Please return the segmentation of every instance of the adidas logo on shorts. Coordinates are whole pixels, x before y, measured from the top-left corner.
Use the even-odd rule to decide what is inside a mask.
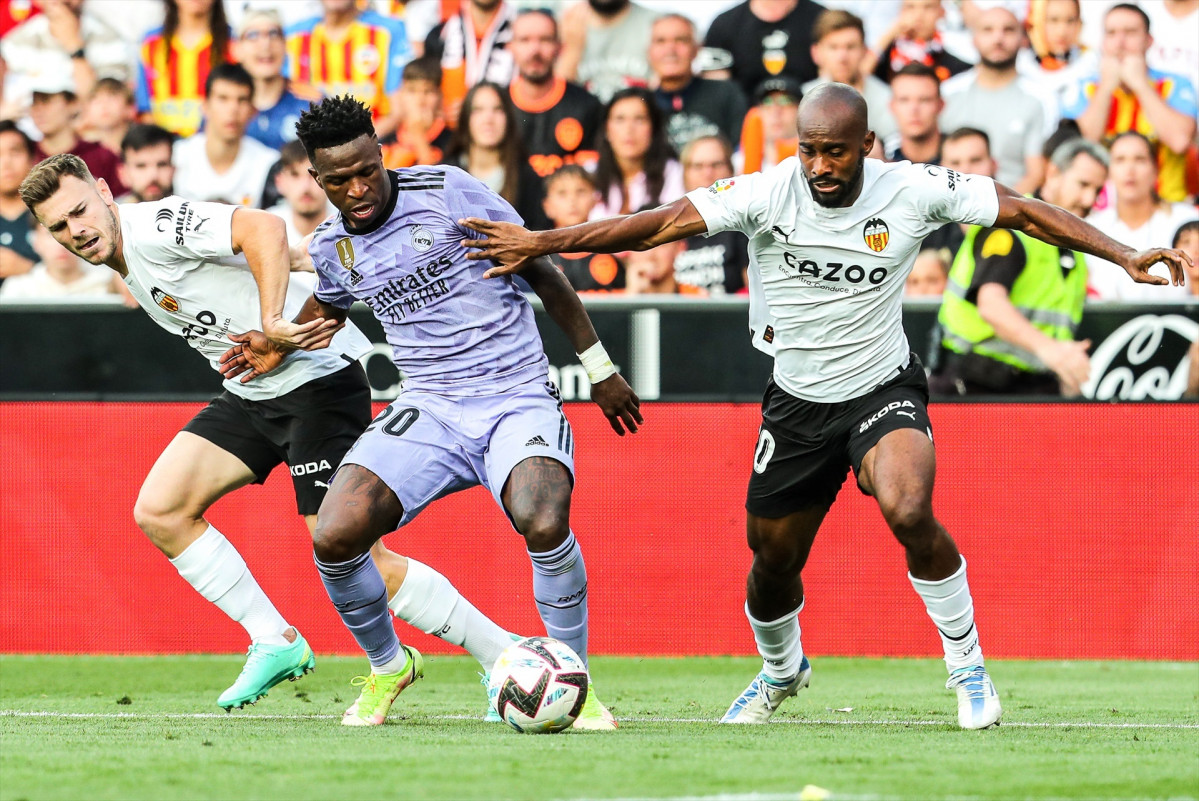
[[[545,441],[540,435],[536,435],[525,443],[525,447],[537,446],[541,446],[548,447],[548,442]]]

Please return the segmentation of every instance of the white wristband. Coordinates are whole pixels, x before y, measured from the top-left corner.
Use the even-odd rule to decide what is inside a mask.
[[[590,381],[593,385],[605,380],[618,372],[601,342],[597,342],[583,353],[577,355],[586,371]]]

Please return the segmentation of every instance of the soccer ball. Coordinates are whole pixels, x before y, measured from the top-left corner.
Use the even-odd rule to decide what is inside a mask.
[[[589,687],[589,676],[581,658],[566,643],[547,637],[529,637],[516,642],[503,651],[490,673],[489,694],[496,711],[503,720],[520,733],[555,733],[570,727],[578,716],[585,702]]]

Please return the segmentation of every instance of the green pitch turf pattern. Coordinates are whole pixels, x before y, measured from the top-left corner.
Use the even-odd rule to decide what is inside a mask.
[[[798,800],[807,785],[830,790],[832,799],[1103,799],[1199,797],[1199,663],[993,661],[989,666],[1006,708],[1001,728],[978,733],[957,730],[955,696],[943,688],[945,670],[939,661],[813,658],[813,686],[785,704],[771,725],[724,728],[713,723],[756,672],[761,662],[745,658],[651,659],[596,657],[591,667],[600,695],[622,722],[619,732],[520,735],[501,724],[482,723],[485,700],[474,662],[465,657],[429,657],[424,678],[400,697],[386,726],[364,730],[339,726],[340,713],[357,696],[347,682],[366,667],[365,660],[318,658],[317,673],[277,687],[254,707],[225,715],[214,701],[240,670],[240,657],[0,657],[0,801],[47,799],[471,799],[712,799],[762,801]]]

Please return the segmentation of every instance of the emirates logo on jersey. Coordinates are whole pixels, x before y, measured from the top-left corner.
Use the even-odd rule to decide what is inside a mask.
[[[889,241],[889,229],[885,221],[880,218],[872,218],[865,224],[864,233],[864,238],[866,245],[876,252],[881,252],[886,248]]]
[[[157,287],[153,287],[151,294],[155,303],[168,312],[175,313],[179,311],[180,307],[179,303],[174,297]]]
[[[352,272],[355,264],[356,257],[352,241],[350,237],[343,237],[336,242],[335,247],[341,263],[344,269]]]

